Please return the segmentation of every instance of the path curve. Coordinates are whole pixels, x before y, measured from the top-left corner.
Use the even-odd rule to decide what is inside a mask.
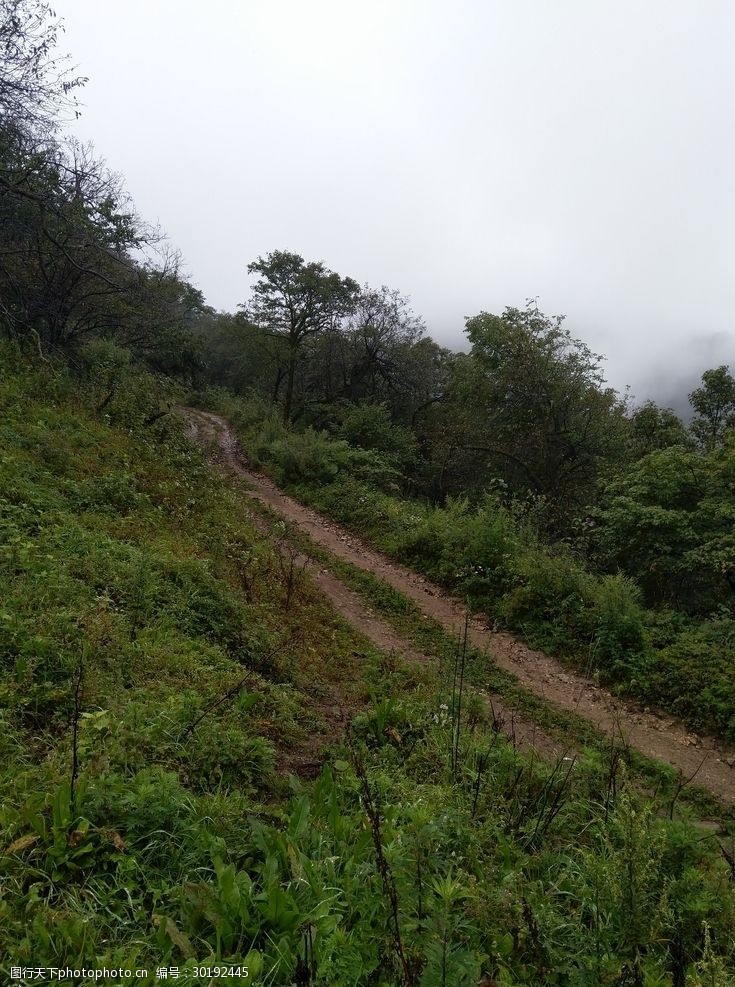
[[[523,687],[561,710],[578,714],[605,735],[620,737],[644,755],[669,763],[687,778],[694,777],[696,784],[709,789],[728,805],[735,805],[735,748],[712,738],[695,734],[673,718],[642,709],[635,704],[619,698],[544,653],[530,648],[507,633],[493,631],[481,617],[475,616],[469,620],[468,637],[475,647],[487,653],[498,666],[514,675]],[[252,495],[301,529],[317,544],[342,559],[378,577],[414,601],[423,613],[454,633],[465,620],[464,604],[416,573],[379,552],[333,522],[285,494],[270,479],[248,467],[231,426],[224,418],[209,412],[187,409],[191,421],[202,438],[216,443],[228,469],[244,477],[252,489]],[[358,596],[324,570],[317,581],[343,612],[345,593]],[[406,651],[406,643],[396,637],[396,649]]]

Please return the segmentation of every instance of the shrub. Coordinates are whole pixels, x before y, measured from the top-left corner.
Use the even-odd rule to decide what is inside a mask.
[[[621,574],[603,577],[592,584],[592,605],[594,613],[594,622],[592,652],[593,664],[599,671],[602,678],[611,681],[626,681],[632,684],[644,671],[649,655],[649,650],[640,590],[629,578]]]
[[[730,740],[735,740],[735,668],[732,657],[735,640],[735,621],[731,620],[710,621],[700,627],[684,632],[673,642],[657,652],[648,667],[646,681],[642,684],[649,699],[667,706],[698,729],[720,733]]]
[[[543,551],[526,551],[510,561],[511,580],[515,584],[503,598],[499,607],[500,616],[509,626],[521,630],[535,646],[554,651],[573,653],[590,644],[594,636],[594,579],[565,551],[550,556]]]
[[[140,841],[157,831],[164,831],[169,838],[182,830],[190,819],[193,806],[193,797],[183,786],[177,774],[159,765],[141,768],[131,776],[111,771],[94,779],[85,792],[83,808],[88,818],[97,825],[110,827],[118,831],[126,842]]]
[[[401,523],[402,512],[400,504],[383,493],[359,481],[353,477],[348,476],[338,482],[317,489],[300,487],[299,491],[306,500],[321,510],[379,544],[397,533]]]
[[[140,502],[140,496],[135,479],[131,474],[125,471],[112,471],[102,476],[95,477],[80,485],[78,501],[80,508],[103,511],[110,511],[120,514],[130,513]]]
[[[213,718],[203,720],[186,743],[181,760],[184,779],[188,784],[202,791],[239,789],[249,793],[265,789],[272,782],[275,769],[275,752],[269,741],[262,737],[250,736],[235,724],[224,724]]]
[[[506,510],[489,498],[480,506],[472,507],[465,498],[449,499],[442,507],[427,508],[415,515],[407,504],[403,511],[409,522],[402,526],[394,544],[395,550],[409,562],[420,568],[436,581],[459,592],[477,606],[493,610],[499,595],[508,587],[508,564],[519,544],[520,536]]]
[[[348,407],[343,414],[338,433],[350,446],[386,454],[394,463],[397,469],[404,470],[415,461],[417,454],[417,440],[411,431],[393,423],[389,409],[384,404],[364,404]]]

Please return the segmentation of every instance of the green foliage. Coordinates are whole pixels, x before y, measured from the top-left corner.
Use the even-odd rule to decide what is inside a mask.
[[[359,292],[358,283],[327,269],[322,262],[305,262],[302,256],[286,251],[276,250],[248,265],[248,272],[260,276],[252,288],[252,299],[244,309],[248,319],[267,335],[278,337],[283,343],[284,359],[279,371],[278,383],[285,376],[284,421],[290,421],[293,409],[297,358],[306,340],[326,330],[338,319],[349,312]]]
[[[60,351],[76,356],[85,343],[108,349],[102,361],[108,388],[120,386],[128,368],[109,348],[109,341],[131,349],[156,372],[190,377],[201,363],[190,332],[206,308],[200,292],[180,278],[175,251],[160,248],[161,234],[139,218],[120,178],[75,138],[62,136],[58,113],[76,109],[76,91],[86,80],[71,73],[68,56],[55,50],[64,26],[45,0],[0,0],[0,170],[2,190],[0,205],[0,292],[3,298],[2,335],[15,340],[47,362]],[[99,402],[108,403],[111,390]]]
[[[630,424],[631,424],[629,441],[633,458],[638,458],[656,450],[663,449],[673,446],[691,446],[692,441],[682,421],[672,409],[659,407],[653,400],[647,400],[631,414]]]
[[[411,431],[394,423],[389,408],[384,404],[362,404],[347,407],[342,415],[338,431],[339,436],[347,441],[350,446],[373,451],[393,459],[399,467],[405,469],[415,460],[417,453],[417,445],[415,437]]]
[[[592,651],[593,665],[604,679],[634,685],[641,677],[641,670],[651,659],[651,648],[645,613],[641,605],[641,592],[634,582],[620,573],[595,580],[591,603],[594,626],[593,646]]]
[[[379,806],[381,845],[395,886],[399,926],[408,958],[424,984],[476,984],[483,975],[503,983],[583,984],[624,978],[635,967],[652,982],[670,983],[670,978],[716,961],[724,971],[733,960],[727,933],[735,905],[725,874],[692,828],[665,821],[625,787],[603,817],[595,801],[606,781],[579,772],[562,794],[564,808],[541,838],[538,834],[550,769],[522,759],[501,741],[484,750],[485,771],[474,813],[473,772],[480,738],[467,736],[464,750],[467,773],[454,785],[446,777],[447,727],[432,720],[422,736],[407,748],[388,744],[352,750]],[[301,962],[307,964],[315,984],[401,983],[399,967],[390,936],[391,906],[383,890],[357,780],[346,761],[338,761],[319,778],[310,795],[297,791],[277,827],[248,819],[238,863],[214,854],[211,877],[188,886],[179,906],[165,910],[167,933],[191,943],[215,943],[214,956],[226,959],[254,949],[275,983],[291,983]]]
[[[696,728],[704,731],[713,730],[730,738],[735,738],[735,671],[732,660],[735,643],[735,620],[721,619],[706,622],[679,635],[656,654],[647,671],[649,693]]]
[[[314,484],[325,486],[351,481],[381,489],[396,490],[402,478],[396,466],[395,456],[368,449],[351,447],[346,441],[332,438],[324,433],[310,428],[297,432],[285,427],[279,419],[270,416],[249,431],[247,442],[250,457],[256,466],[267,466],[279,482],[289,485]]]
[[[691,426],[692,433],[706,451],[711,451],[721,444],[726,433],[735,427],[735,380],[730,373],[728,367],[723,365],[717,368],[705,371],[702,377],[702,385],[689,395],[690,403],[695,413]]]
[[[535,644],[553,651],[561,649],[569,651],[579,641],[586,645],[590,643],[592,630],[589,619],[590,605],[594,589],[594,580],[567,554],[548,556],[526,553],[513,560],[514,585],[503,602],[501,612],[508,623],[522,630]]]
[[[613,389],[605,387],[599,358],[563,327],[563,317],[546,317],[532,300],[524,310],[508,307],[500,317],[486,312],[467,320],[466,331],[472,346],[471,355],[459,364],[451,395],[455,406],[454,429],[456,448],[471,451],[475,465],[482,463],[485,482],[494,475],[501,475],[516,491],[529,491],[547,498],[547,525],[562,530],[574,510],[590,501],[602,468],[622,458],[625,438],[624,406]]]
[[[735,514],[731,493],[735,464],[735,448],[728,445],[705,456],[680,447],[673,447],[650,453],[632,465],[625,474],[607,486],[600,507],[594,513],[595,527],[591,537],[600,561],[609,568],[618,567],[638,580],[650,606],[668,606],[703,615],[710,613],[719,605],[732,605],[735,582],[735,542],[732,537]]]
[[[509,563],[529,533],[522,529],[503,506],[489,496],[480,506],[472,506],[464,499],[450,500],[442,507],[426,508],[411,516],[410,522],[400,526],[394,537],[394,551],[444,585],[449,585],[478,605],[486,606],[506,589],[510,581]]]

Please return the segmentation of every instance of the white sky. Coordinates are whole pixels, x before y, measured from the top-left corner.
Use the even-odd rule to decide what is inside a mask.
[[[713,0],[298,0],[58,0],[53,4],[67,26],[61,42],[90,81],[83,95],[84,115],[75,128],[124,177],[142,215],[161,224],[184,254],[191,279],[217,308],[232,309],[248,296],[247,262],[273,249],[291,249],[365,283],[389,285],[408,295],[438,342],[461,347],[464,317],[539,296],[543,311],[567,314],[571,330],[607,357],[610,382],[669,400],[711,364],[735,361],[732,331],[735,312],[735,3]]]

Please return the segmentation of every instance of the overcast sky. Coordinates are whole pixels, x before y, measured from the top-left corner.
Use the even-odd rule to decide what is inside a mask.
[[[734,362],[735,314],[735,4],[730,0],[452,0],[124,0],[54,0],[67,25],[63,43],[90,81],[83,95],[84,113],[76,128],[125,179],[139,210],[147,219],[158,220],[184,255],[189,275],[216,308],[231,309],[248,296],[247,262],[273,249],[295,250],[361,282],[387,285],[409,295],[436,340],[462,347],[464,317],[485,309],[496,312],[536,295],[544,312],[566,314],[570,329],[605,356],[611,383],[668,400],[714,363]]]

